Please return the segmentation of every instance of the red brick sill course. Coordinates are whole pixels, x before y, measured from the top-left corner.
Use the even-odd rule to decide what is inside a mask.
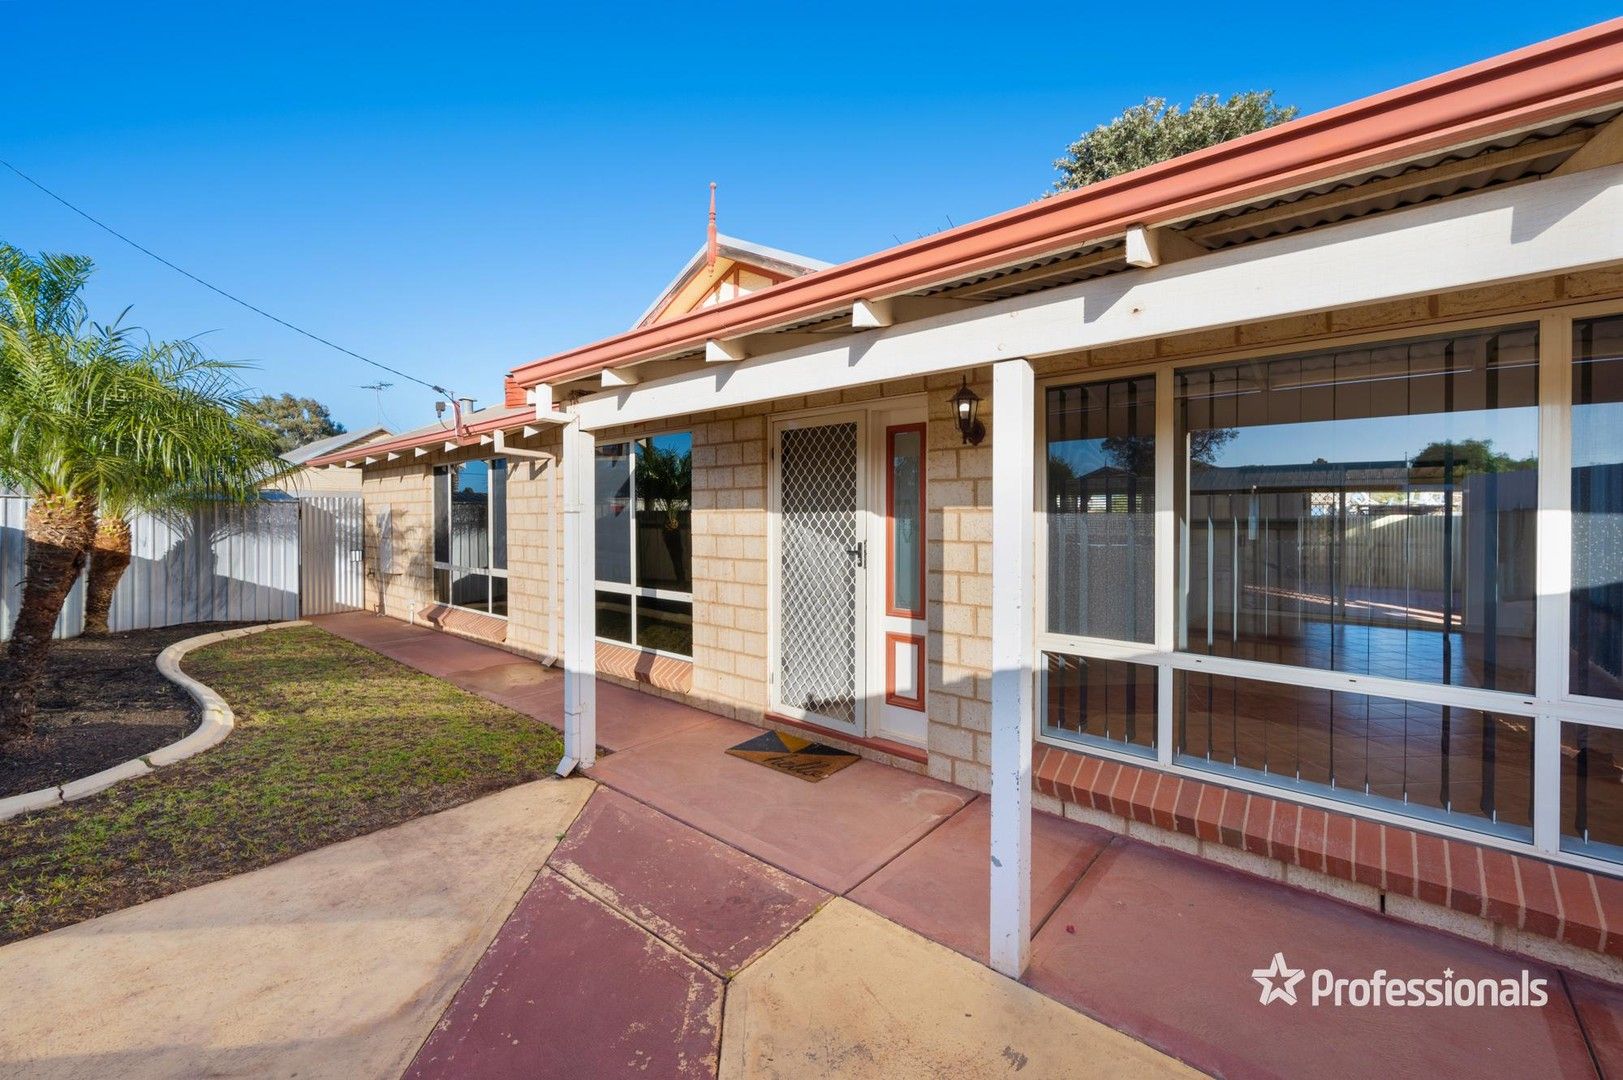
[[[1378,889],[1383,893],[1412,898],[1585,949],[1623,959],[1623,881],[1571,867],[1180,776],[1046,745],[1036,746],[1035,789],[1054,798]]]
[[[443,604],[436,604],[423,609],[416,617],[435,629],[451,631],[471,638],[498,643],[505,643],[509,622],[505,619]]]
[[[630,682],[646,684],[664,690],[684,694],[692,693],[693,665],[691,661],[661,655],[634,648],[598,641],[596,645],[596,661],[598,671]]]

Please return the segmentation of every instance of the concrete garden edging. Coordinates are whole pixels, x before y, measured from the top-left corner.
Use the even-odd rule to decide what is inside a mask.
[[[160,673],[186,691],[200,705],[201,717],[198,726],[182,738],[150,753],[71,782],[0,799],[0,821],[26,813],[77,800],[102,791],[125,779],[150,773],[157,768],[177,763],[212,747],[224,740],[234,727],[234,713],[222,697],[211,688],[185,674],[180,667],[180,660],[191,651],[221,641],[276,629],[309,625],[305,620],[292,620],[223,630],[179,641],[165,648],[157,657],[156,665]]]

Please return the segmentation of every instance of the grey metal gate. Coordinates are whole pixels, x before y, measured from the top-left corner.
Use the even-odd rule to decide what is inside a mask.
[[[300,614],[306,616],[360,609],[364,604],[363,505],[360,496],[308,496],[300,499]]]

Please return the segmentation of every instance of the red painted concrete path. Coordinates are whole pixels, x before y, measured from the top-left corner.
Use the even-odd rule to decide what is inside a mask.
[[[970,793],[866,761],[815,785],[722,754],[756,729],[600,683],[600,740],[611,752],[590,772],[600,787],[421,1051],[410,1076],[710,1076],[725,978],[763,956],[835,892],[960,953],[981,959],[986,953],[986,802]],[[1215,1076],[1617,1077],[1623,1080],[1623,989],[1087,826],[1038,815],[1034,821],[1034,945],[1028,985]],[[559,676],[490,648],[363,614],[313,619],[325,628],[557,726]],[[1253,969],[1267,967],[1276,952],[1294,969],[1327,969],[1340,978],[1368,978],[1377,968],[1402,978],[1519,978],[1522,970],[1550,982],[1545,1007],[1433,1008],[1311,1005],[1311,973],[1297,985],[1298,1003],[1261,1004]]]

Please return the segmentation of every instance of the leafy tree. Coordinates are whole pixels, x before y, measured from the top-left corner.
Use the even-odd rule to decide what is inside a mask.
[[[333,420],[327,407],[315,400],[284,393],[280,395],[265,395],[244,403],[242,410],[244,416],[273,433],[276,439],[278,451],[283,453],[316,440],[344,433],[345,427]]]
[[[1073,190],[1283,123],[1298,115],[1297,108],[1274,105],[1272,91],[1248,91],[1233,95],[1225,102],[1213,93],[1197,96],[1187,110],[1154,96],[1073,141],[1065,156],[1053,163],[1061,175],[1054,185],[1053,192]]]
[[[1446,470],[1456,476],[1514,471],[1533,468],[1536,464],[1536,458],[1516,459],[1507,454],[1495,451],[1491,439],[1464,439],[1464,440],[1432,442],[1415,455],[1411,463],[1411,468]]]
[[[1101,448],[1117,468],[1142,476],[1154,476],[1154,437],[1141,436],[1110,436],[1102,440]],[[1194,431],[1189,435],[1188,456],[1193,464],[1211,466],[1226,445],[1238,436],[1238,430],[1230,428],[1214,428]]]
[[[109,598],[129,555],[127,513],[152,506],[177,505],[202,498],[256,498],[259,484],[283,470],[268,432],[240,418],[232,365],[206,358],[188,342],[155,342],[121,325],[99,326],[88,321],[81,293],[92,267],[87,259],[69,256],[31,256],[0,243],[0,484],[17,488],[32,499],[24,527],[27,544],[23,598],[0,669],[0,746],[28,736],[55,621],[102,531],[106,550],[124,554],[108,585],[92,584],[91,595]],[[106,530],[98,529],[98,513],[107,519]]]
[[[643,447],[637,463],[637,485],[639,497],[650,510],[663,512],[665,516],[664,528],[669,531],[680,529],[680,514],[689,508],[691,490],[692,462],[690,453],[672,448],[662,448],[647,442]]]

